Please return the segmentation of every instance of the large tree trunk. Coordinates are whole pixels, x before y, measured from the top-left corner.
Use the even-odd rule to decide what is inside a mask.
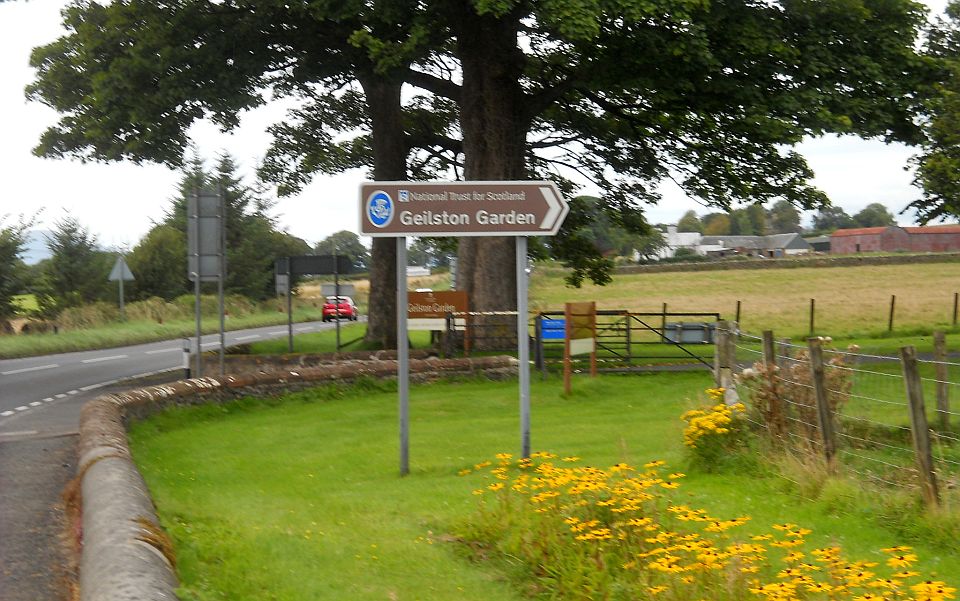
[[[359,78],[366,97],[371,120],[374,167],[374,179],[381,181],[400,181],[406,179],[406,159],[408,151],[403,131],[400,95],[401,83],[390,82],[376,76]],[[396,266],[396,242],[394,238],[374,237],[371,251],[370,290],[368,309],[368,323],[365,341],[391,349],[397,347],[396,316],[397,271]]]
[[[457,30],[458,51],[463,71],[463,92],[460,104],[465,162],[465,177],[469,180],[516,180],[525,178],[524,147],[529,124],[524,111],[524,98],[520,83],[524,59],[517,43],[517,21],[509,15],[501,19],[488,16],[476,16],[469,3],[463,3]],[[515,239],[511,237],[461,238],[459,243],[458,274],[458,287],[467,291],[473,311],[504,311],[516,309]]]

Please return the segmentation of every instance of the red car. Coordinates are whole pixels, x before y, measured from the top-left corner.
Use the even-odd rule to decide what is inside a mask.
[[[357,307],[351,297],[345,296],[328,296],[322,310],[322,319],[324,322],[336,319],[345,318],[351,321],[356,321],[360,315]]]

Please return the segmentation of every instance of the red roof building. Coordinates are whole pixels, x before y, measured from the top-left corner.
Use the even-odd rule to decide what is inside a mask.
[[[960,251],[960,225],[941,225],[939,226],[911,227],[892,226],[836,230],[830,237],[830,253],[835,254],[852,254],[862,252],[895,252],[899,251],[922,252],[953,252]]]
[[[903,228],[896,226],[847,229],[836,230],[831,236],[831,254],[851,254],[863,252],[890,252],[910,250],[910,235]]]

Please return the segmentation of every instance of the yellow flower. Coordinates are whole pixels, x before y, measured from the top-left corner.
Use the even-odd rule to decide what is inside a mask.
[[[888,558],[886,564],[893,568],[906,568],[912,565],[917,560],[917,556],[914,554],[899,554]]]

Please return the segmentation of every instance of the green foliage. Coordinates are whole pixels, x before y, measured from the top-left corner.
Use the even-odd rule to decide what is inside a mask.
[[[238,166],[228,153],[221,154],[213,171],[208,173],[201,158],[194,152],[183,172],[178,196],[174,198],[163,222],[154,226],[130,254],[130,265],[136,279],[133,289],[134,298],[160,297],[169,300],[193,290],[187,277],[186,240],[187,216],[187,198],[197,190],[205,187],[219,189],[224,197],[226,216],[227,272],[225,292],[235,294],[241,294],[255,300],[263,300],[274,295],[274,262],[277,257],[307,254],[311,250],[304,241],[276,229],[275,221],[269,214],[270,205],[255,188],[244,183],[237,174]]]
[[[886,206],[880,203],[871,203],[862,210],[853,216],[854,222],[860,227],[872,227],[896,225],[896,221],[894,217],[887,208]]]
[[[831,232],[838,229],[844,229],[856,227],[857,225],[853,218],[846,213],[843,208],[833,205],[820,208],[813,218],[813,229],[820,232]]]
[[[158,297],[167,300],[175,298],[190,288],[187,278],[187,258],[186,239],[183,232],[170,225],[160,224],[151,229],[147,234],[133,249],[126,259],[135,278],[132,288],[132,298],[141,298]]]
[[[677,224],[677,232],[696,232],[703,233],[703,226],[695,211],[689,210],[681,217]]]
[[[357,234],[346,229],[333,234],[318,242],[314,249],[315,254],[322,255],[345,255],[349,257],[354,267],[354,271],[361,272],[368,271],[370,258],[368,249],[362,244]]]
[[[17,306],[14,297],[22,292],[26,268],[20,258],[26,241],[26,233],[29,223],[22,218],[16,223],[6,224],[6,216],[0,216],[0,320],[11,317],[17,312]]]
[[[107,298],[111,290],[107,277],[115,260],[115,254],[98,250],[96,238],[71,215],[55,223],[53,232],[46,240],[52,257],[42,262],[40,281],[35,283],[37,299],[42,314],[52,317],[65,309]]]
[[[800,224],[800,214],[794,205],[784,200],[775,203],[770,210],[770,221],[772,233],[798,233],[802,231]]]

